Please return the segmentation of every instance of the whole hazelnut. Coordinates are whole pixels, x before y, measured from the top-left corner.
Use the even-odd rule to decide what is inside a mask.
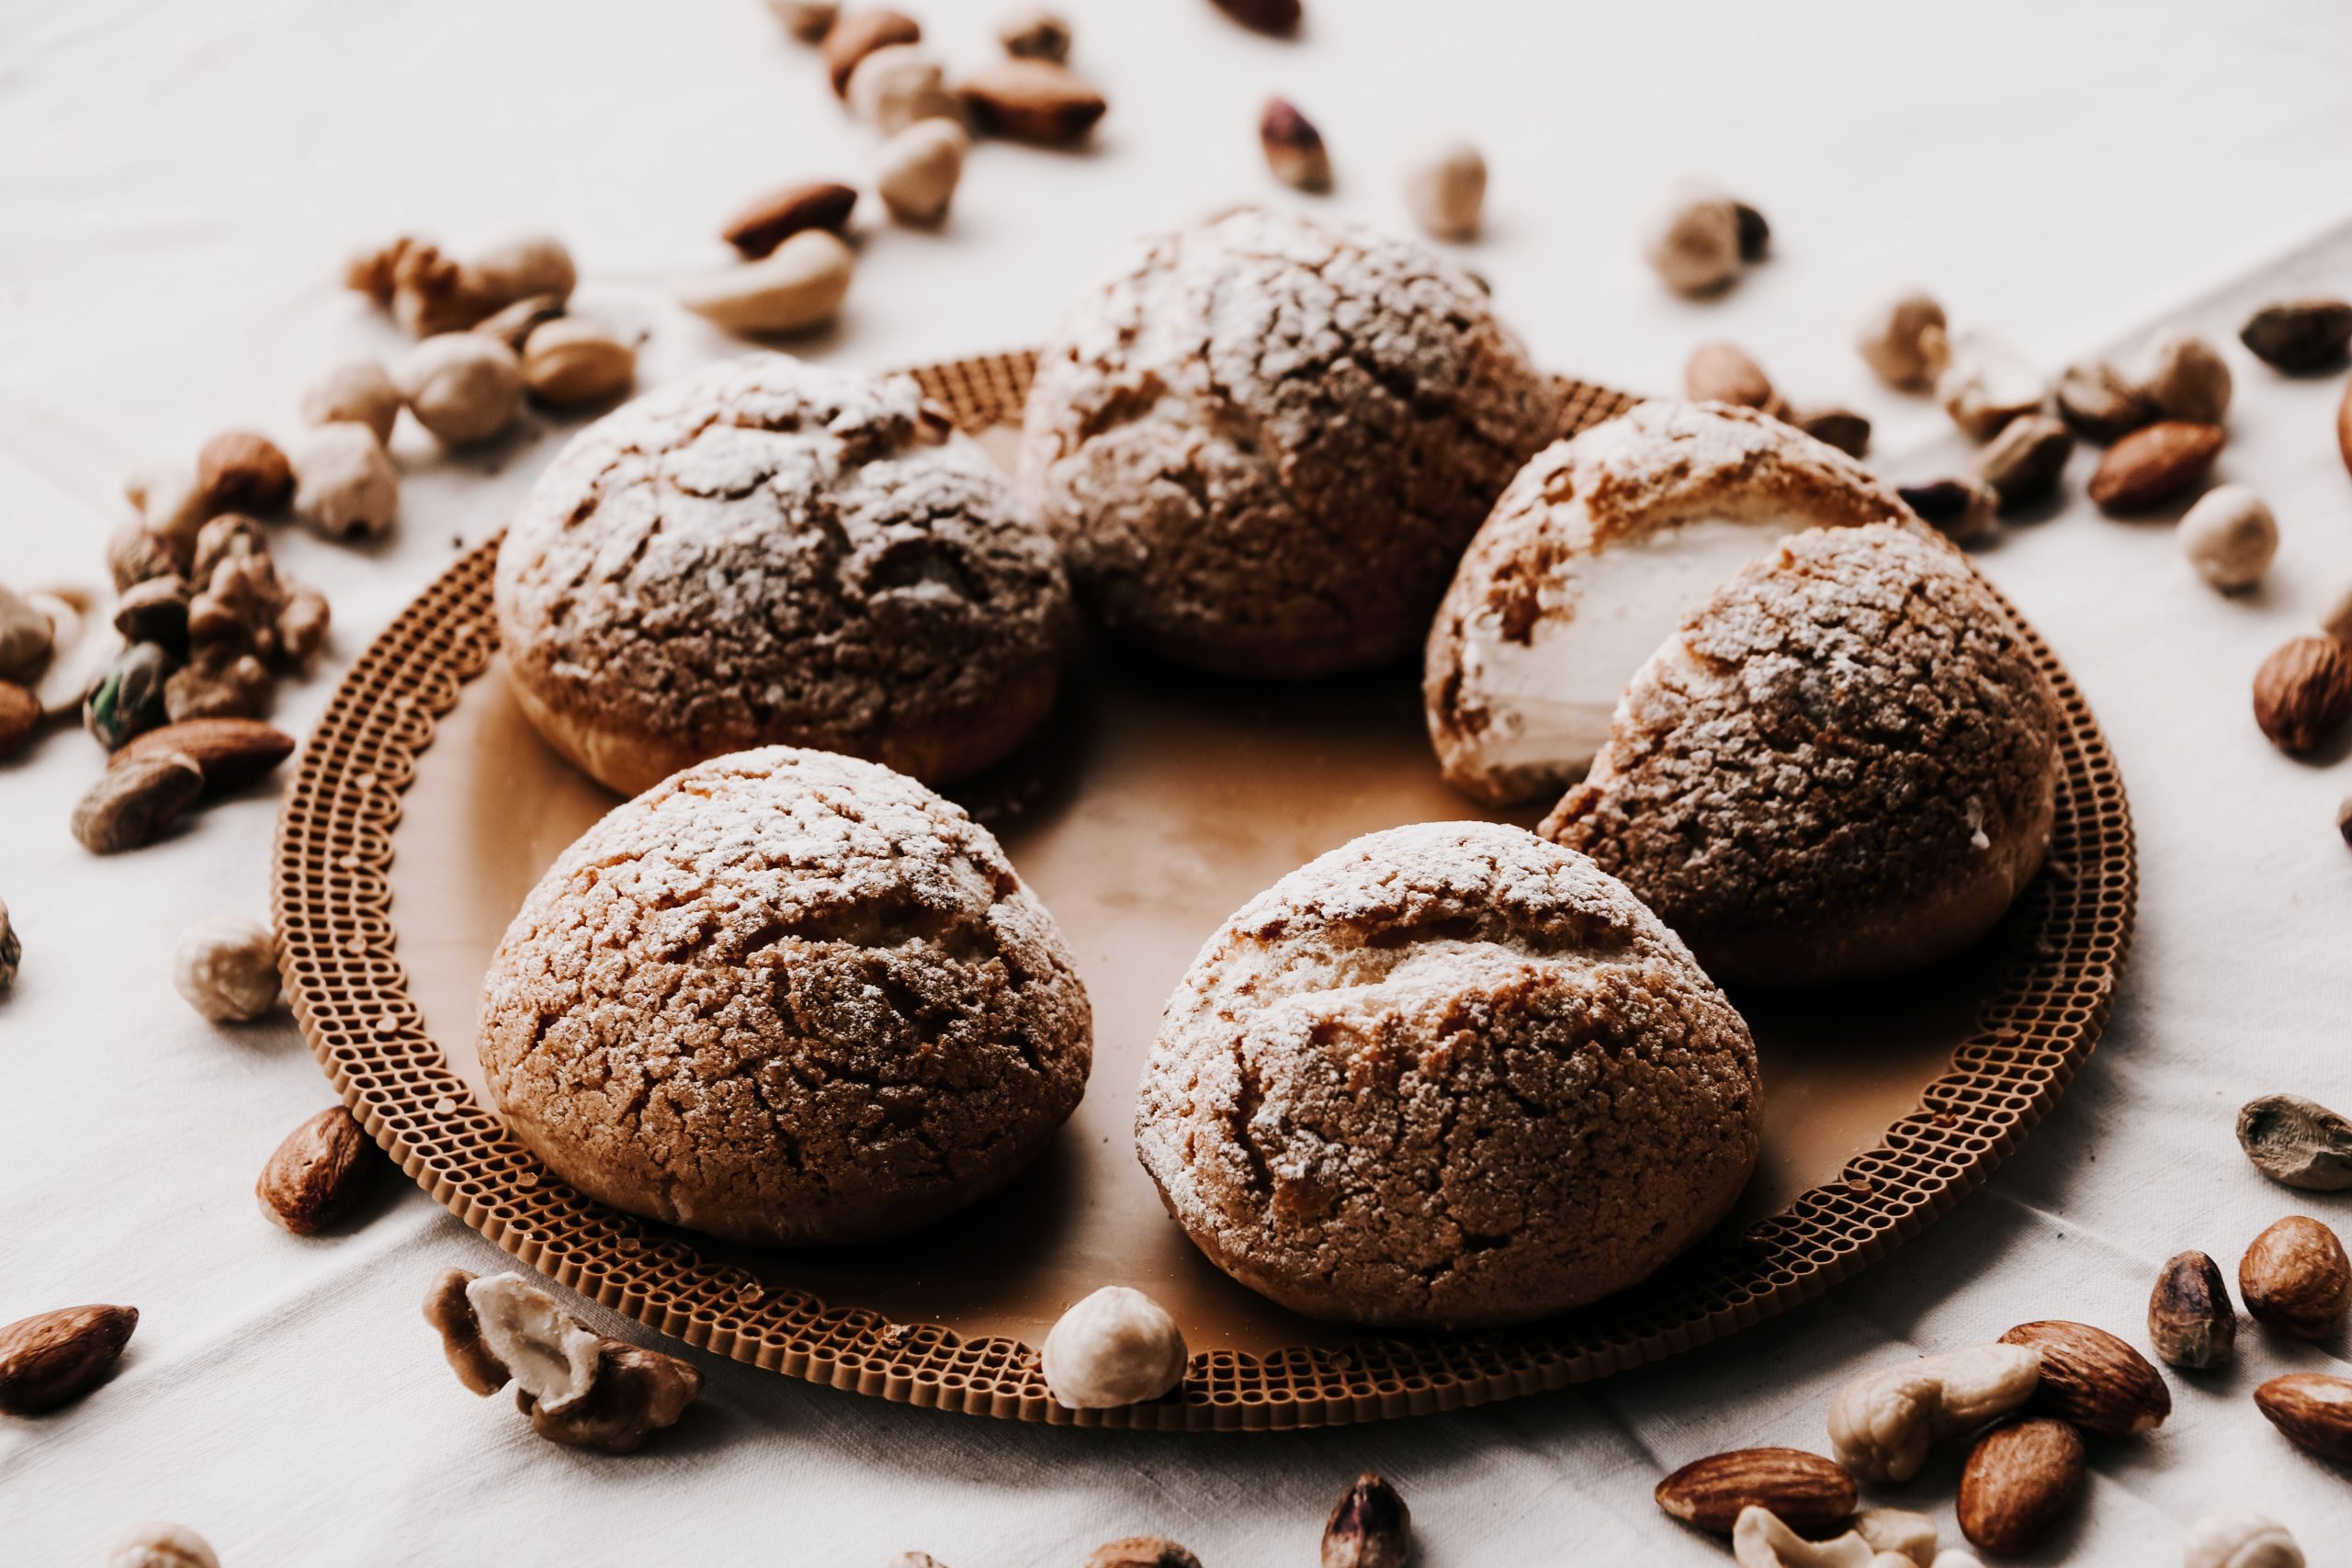
[[[295,484],[286,454],[266,436],[251,431],[227,431],[209,439],[198,453],[198,484],[211,510],[266,513],[284,506],[290,498]]]
[[[2302,1339],[2323,1339],[2340,1330],[2352,1305],[2352,1266],[2338,1238],[2328,1226],[2308,1216],[2289,1215],[2258,1235],[2243,1258],[2239,1269],[2240,1292],[2249,1314],[2258,1321]]]
[[[1100,1289],[1068,1309],[1049,1333],[1042,1350],[1042,1371],[1049,1391],[1057,1402],[1070,1408],[1111,1408],[1160,1397],[1182,1382],[1187,1356],[1183,1338],[1172,1318],[1147,1295],[1126,1287],[1112,1286]]]
[[[303,393],[298,409],[304,422],[314,425],[338,422],[353,422],[370,430],[379,443],[389,444],[401,406],[401,397],[380,362],[368,356],[339,362]]]
[[[2306,636],[2292,639],[2274,651],[2256,671],[2253,689],[2253,707],[2259,728],[2281,750],[2294,755],[2312,751],[2332,739],[2352,715],[2352,649],[2329,636]]]
[[[552,405],[568,408],[599,402],[620,392],[633,381],[637,357],[635,348],[603,325],[577,317],[564,317],[537,325],[526,341],[522,359],[522,373],[531,393]]]
[[[1410,155],[1404,169],[1403,192],[1408,211],[1424,231],[1439,239],[1466,241],[1477,233],[1487,180],[1486,163],[1477,149],[1464,139],[1447,137],[1425,142]]]
[[[281,993],[276,938],[270,929],[252,920],[218,917],[200,925],[181,943],[175,956],[174,987],[190,1006],[212,1022],[247,1021],[263,1017],[277,1006]]]
[[[314,427],[296,441],[290,458],[298,481],[293,505],[298,516],[317,533],[336,539],[379,535],[390,528],[398,511],[399,479],[388,455],[368,425],[339,421]]]
[[[1908,290],[1880,301],[1865,315],[1857,332],[1856,347],[1873,372],[1894,388],[1921,391],[1932,386],[1949,360],[1949,342],[1945,312],[1938,301],[1920,290]]]
[[[2231,401],[2233,380],[2226,362],[2209,342],[2190,330],[2176,325],[2161,331],[2151,344],[2148,370],[2143,384],[2162,416],[2207,424],[2222,424]]]
[[[393,381],[416,420],[446,445],[459,446],[486,440],[504,431],[519,412],[525,386],[520,363],[513,351],[498,339],[467,331],[432,336],[417,344],[393,370]]]
[[[1649,264],[1668,287],[1686,295],[1706,294],[1728,286],[1742,267],[1740,224],[1736,202],[1700,182],[1685,181],[1675,186],[1665,208],[1654,217],[1645,235],[1643,252]]]
[[[2244,485],[2227,484],[2216,487],[2199,498],[2178,524],[2179,545],[2192,568],[2210,586],[2225,592],[2247,589],[2259,581],[2275,557],[2279,534],[2272,512],[2256,492]]]

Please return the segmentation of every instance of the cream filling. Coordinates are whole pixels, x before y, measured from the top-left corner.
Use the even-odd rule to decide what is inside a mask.
[[[1647,659],[1677,630],[1685,614],[1743,566],[1770,555],[1781,539],[1806,525],[1796,518],[1699,518],[1614,540],[1567,563],[1539,592],[1540,615],[1524,644],[1505,638],[1490,615],[1466,626],[1461,653],[1464,696],[1487,713],[1484,728],[1464,737],[1465,759],[1476,772],[1532,771],[1566,780],[1583,774],[1606,741],[1622,692]]]

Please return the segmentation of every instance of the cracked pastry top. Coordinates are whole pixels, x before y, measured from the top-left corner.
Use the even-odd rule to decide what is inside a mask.
[[[1749,565],[1694,610],[1634,677],[1587,782],[1569,792],[1541,829],[1544,835],[1589,854],[1626,884],[1685,939],[1716,979],[1778,985],[1815,984],[1895,973],[1951,954],[1987,931],[2039,868],[2052,835],[2062,714],[2044,671],[1989,590],[1957,551],[1920,528],[1886,524],[1806,533],[1785,541],[1770,559]]]
[[[1145,243],[1129,263],[1080,304],[1042,355],[1025,410],[1020,481],[1064,547],[1081,593],[1109,626],[1161,655],[1216,671],[1304,677],[1385,661],[1416,647],[1453,563],[1512,472],[1556,430],[1560,399],[1469,276],[1419,244],[1278,211],[1247,208]]]
[[[1057,549],[991,463],[903,376],[877,378],[816,367],[778,354],[737,359],[632,401],[578,434],[541,477],[506,534],[496,568],[495,602],[513,687],[521,706],[559,750],[600,781],[626,795],[705,758],[773,742],[858,754],[934,784],[971,773],[1006,754],[1050,707],[1076,621]]]
[[[1896,493],[1844,454],[1760,412],[1720,403],[1652,402],[1544,449],[1519,472],[1465,552],[1428,636],[1423,692],[1430,731],[1446,781],[1473,798],[1496,806],[1555,795],[1583,773],[1606,737],[1623,684],[1692,605],[1743,564],[1767,555],[1783,536],[1814,527],[1852,525],[1912,516]]]
[[[739,1241],[785,1244],[856,1242],[910,1230],[988,1194],[1025,1166],[1080,1102],[1091,1057],[1091,1006],[1057,927],[983,827],[910,779],[851,757],[778,747],[730,755],[685,771],[614,809],[565,852],[532,891],[505,934],[485,980],[479,1049],[493,1100],[514,1134],[560,1176],[594,1198],[632,1213]]]
[[[1282,1305],[1324,1319],[1396,1327],[1467,1327],[1523,1322],[1594,1300],[1643,1280],[1720,1220],[1745,1184],[1758,1151],[1759,1090],[1756,1048],[1741,1017],[1665,924],[1590,861],[1512,826],[1454,821],[1399,828],[1363,837],[1288,874],[1236,913],[1205,946],[1171,997],[1142,1079],[1136,1116],[1137,1151],[1170,1213],[1212,1262]]]

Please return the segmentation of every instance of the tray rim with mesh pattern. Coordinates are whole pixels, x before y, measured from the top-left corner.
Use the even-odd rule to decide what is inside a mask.
[[[2057,690],[2064,716],[2057,821],[2048,867],[2023,897],[2040,903],[2037,929],[1980,1008],[1977,1029],[1881,1144],[1724,1245],[1702,1246],[1640,1285],[1578,1312],[1511,1330],[1364,1337],[1340,1348],[1298,1347],[1261,1357],[1218,1349],[1193,1355],[1181,1388],[1161,1400],[1109,1410],[1069,1410],[1048,1396],[1034,1348],[1008,1337],[963,1338],[940,1325],[893,1323],[876,1312],[764,1285],[744,1269],[705,1262],[690,1239],[594,1203],[548,1174],[471,1095],[429,1036],[398,957],[389,876],[402,795],[436,727],[494,652],[492,539],[465,554],[393,620],[346,673],[305,748],[278,819],[271,897],[288,995],[311,1051],[360,1122],[408,1176],[469,1224],[531,1267],[664,1335],[757,1366],[893,1402],[1023,1421],[1096,1427],[1205,1430],[1310,1427],[1453,1409],[1588,1381],[1692,1348],[1780,1314],[1875,1260],[1973,1190],[2044,1115],[2093,1050],[2108,1019],[2135,918],[2137,852],[2119,771],[2086,703],[2044,641],[1996,590],[1996,596]],[[943,363],[911,372],[959,423],[975,431],[1017,417],[1035,357],[1025,351]],[[1570,434],[1632,408],[1634,396],[1563,378],[1562,431]]]

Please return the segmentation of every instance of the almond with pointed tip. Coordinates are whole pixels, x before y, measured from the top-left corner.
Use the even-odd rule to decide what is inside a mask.
[[[0,1328],[0,1410],[17,1415],[33,1415],[54,1409],[82,1396],[98,1382],[118,1361],[140,1318],[136,1307],[95,1304],[56,1310],[28,1317]]]
[[[2132,1347],[2114,1335],[2087,1325],[2062,1320],[2043,1320],[2018,1325],[2002,1336],[2002,1342],[2038,1349],[2041,1359],[2041,1379],[2025,1409],[2057,1417],[2091,1431],[2118,1437],[2151,1431],[2169,1416],[2172,1403],[2168,1386],[2154,1367]]]
[[[1654,1497],[1665,1513],[1702,1529],[1728,1534],[1745,1507],[1761,1506],[1801,1533],[1818,1534],[1835,1530],[1854,1510],[1859,1496],[1853,1477],[1837,1461],[1804,1450],[1768,1447],[1728,1451],[1695,1461],[1668,1474],[1655,1489]]]

